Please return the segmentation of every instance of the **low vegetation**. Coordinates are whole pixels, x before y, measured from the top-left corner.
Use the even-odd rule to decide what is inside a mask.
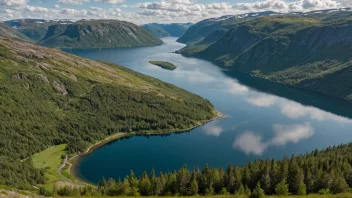
[[[173,64],[169,62],[161,61],[150,61],[148,62],[154,65],[158,66],[164,69],[170,70],[174,70],[178,67]]]
[[[54,186],[56,181],[59,181],[63,179],[58,175],[58,167],[62,164],[63,160],[66,155],[65,148],[66,150],[66,144],[61,144],[59,145],[53,146],[43,151],[32,156],[33,166],[38,169],[44,169],[46,178],[47,179],[46,184],[47,187],[50,188]]]
[[[52,146],[66,144],[67,148],[64,152],[71,154],[84,151],[90,145],[119,132],[158,133],[189,129],[215,116],[214,108],[209,101],[170,84],[158,80],[117,65],[89,60],[64,53],[58,50],[46,48],[31,44],[0,38],[0,84],[0,184],[21,189],[29,189],[38,184],[43,184],[56,180],[49,175],[54,171],[51,167],[59,163],[58,155],[63,151],[50,150],[32,158],[27,158],[34,154],[42,151]]]

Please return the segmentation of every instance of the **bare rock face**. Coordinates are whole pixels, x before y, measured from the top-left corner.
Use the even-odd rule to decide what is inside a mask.
[[[53,86],[55,90],[59,92],[59,93],[63,95],[67,95],[68,93],[65,86],[62,84],[57,83],[59,82],[53,81]]]
[[[29,89],[30,87],[29,83],[25,83],[24,87],[26,88],[24,89]]]
[[[70,77],[69,78],[75,82],[77,82],[77,77],[74,75],[70,75]]]
[[[14,74],[10,77],[12,78],[21,79],[26,79],[27,77],[27,75],[25,74],[20,73],[18,74]]]
[[[47,77],[42,74],[40,74],[37,76],[38,78],[39,79],[44,83],[47,84],[51,83],[50,82]]]

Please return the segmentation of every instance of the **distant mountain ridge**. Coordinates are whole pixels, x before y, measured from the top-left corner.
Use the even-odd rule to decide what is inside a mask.
[[[266,12],[250,13],[246,14],[232,15],[227,15],[216,18],[211,18],[203,20],[193,25],[186,31],[184,35],[177,40],[177,41],[182,43],[189,44],[196,43],[202,40],[215,31],[223,32],[229,29],[229,25],[242,21],[263,16],[267,16],[275,14],[277,14],[276,12],[268,11]]]
[[[203,24],[215,19],[205,20],[192,26],[182,38],[178,39],[190,44],[178,52],[184,55],[205,59],[236,72],[248,73],[251,75],[274,81],[320,92],[326,94],[343,98],[352,101],[352,14],[351,9],[333,9],[331,10],[317,11],[305,13],[275,14],[227,23],[231,18],[212,24],[209,27],[219,26],[206,36],[199,38],[192,37],[196,26],[207,27]]]
[[[45,46],[63,48],[104,48],[127,47],[135,47],[144,46],[159,45],[163,43],[161,40],[149,32],[134,24],[129,22],[114,20],[82,20],[78,21],[64,20],[52,20],[30,19],[23,19],[17,20],[6,21],[5,23],[11,26],[15,29],[24,34],[41,45]]]
[[[6,24],[1,22],[0,23],[0,36],[7,38],[16,39],[16,40],[31,41],[31,39],[25,35],[17,31]]]
[[[151,24],[146,24],[142,26],[142,27],[150,32],[156,36],[160,38],[163,37],[181,37],[187,30],[191,25],[192,27],[192,23],[175,23],[167,24],[149,23]]]

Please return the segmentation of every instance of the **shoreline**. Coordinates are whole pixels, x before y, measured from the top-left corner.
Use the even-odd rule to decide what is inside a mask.
[[[67,160],[68,169],[68,173],[76,179],[79,183],[87,185],[91,185],[96,186],[96,185],[84,180],[78,177],[76,169],[79,164],[79,161],[86,156],[90,154],[101,147],[113,141],[127,137],[138,136],[149,136],[168,135],[174,133],[179,133],[188,132],[192,130],[208,123],[216,120],[220,118],[224,118],[228,117],[224,114],[220,112],[216,112],[215,116],[212,118],[208,120],[202,122],[194,126],[187,129],[182,129],[171,131],[160,132],[152,133],[143,133],[133,132],[129,133],[123,132],[119,132],[95,143],[87,148],[85,152],[79,153],[71,157]]]

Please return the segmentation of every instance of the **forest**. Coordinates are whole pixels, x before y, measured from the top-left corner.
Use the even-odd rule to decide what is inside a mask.
[[[251,162],[243,166],[234,166],[230,163],[225,170],[221,167],[215,168],[205,165],[202,169],[184,166],[180,170],[172,172],[156,174],[153,169],[148,175],[146,172],[140,176],[136,176],[131,170],[131,174],[122,179],[118,178],[101,179],[97,189],[88,187],[77,189],[67,187],[55,189],[52,193],[41,188],[41,194],[51,195],[70,196],[100,195],[109,196],[169,196],[220,195],[239,195],[248,196],[251,198],[259,198],[268,195],[277,195],[281,196],[315,194],[323,195],[334,194],[349,192],[352,185],[352,143],[343,145],[330,147],[320,151],[316,150],[307,154],[289,157],[285,157],[281,160],[258,160]]]
[[[187,130],[215,117],[215,111],[209,101],[175,86],[141,74],[117,65],[93,61],[70,55],[57,50],[11,40],[0,38],[0,184],[20,189],[31,189],[38,184],[42,184],[46,182],[45,170],[35,169],[29,157],[54,145],[67,144],[67,153],[72,154],[83,151],[90,145],[118,132],[155,133],[171,132],[178,130]]]

